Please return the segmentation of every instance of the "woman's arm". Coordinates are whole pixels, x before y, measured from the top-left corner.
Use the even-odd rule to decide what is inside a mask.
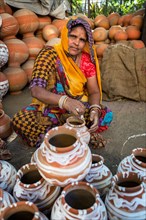
[[[92,124],[89,130],[91,133],[96,131],[98,128],[99,114],[100,116],[100,109],[99,110],[98,106],[100,107],[100,91],[99,89],[96,74],[95,76],[89,77],[87,81],[87,88],[89,96],[89,102],[90,106],[97,106],[90,109],[90,120],[92,123]]]

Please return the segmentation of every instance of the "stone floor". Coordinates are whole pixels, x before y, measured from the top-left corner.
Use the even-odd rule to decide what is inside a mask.
[[[123,158],[131,154],[132,149],[140,147],[145,148],[146,146],[146,102],[138,102],[127,100],[119,100],[121,101],[107,102],[103,101],[103,104],[106,105],[112,109],[114,116],[113,122],[108,130],[102,133],[103,137],[108,141],[105,147],[98,149],[94,149],[90,147],[92,153],[98,154],[104,157],[105,163],[114,175],[116,173],[118,165]],[[12,158],[9,162],[12,164],[18,169],[23,165],[29,162],[32,155],[36,148],[31,148],[24,143],[19,137],[14,137],[14,133],[7,145],[7,146],[12,154]],[[8,93],[3,97],[3,108],[6,114],[7,114],[11,117],[20,109],[31,102],[31,98],[30,93],[27,86],[21,93],[16,95],[12,95]]]

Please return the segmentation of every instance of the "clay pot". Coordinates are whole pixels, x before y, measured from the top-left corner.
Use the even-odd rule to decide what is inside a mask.
[[[0,73],[0,92],[1,90],[0,96],[0,100],[2,100],[3,96],[5,96],[9,89],[9,83],[7,78],[5,74],[1,72]]]
[[[146,148],[136,148],[132,150],[131,155],[128,156],[123,159],[118,166],[118,167],[117,171],[120,172],[135,172],[141,175],[142,176],[146,176]]]
[[[25,34],[29,33],[33,33],[38,29],[39,25],[39,20],[37,15],[32,11],[28,9],[22,8],[24,9],[20,9],[15,12],[14,13],[13,15],[17,21],[19,25],[19,34],[23,35],[23,38]]]
[[[8,68],[4,69],[3,73],[6,74],[7,77],[9,82],[9,89],[10,93],[16,95],[14,94],[18,94],[22,92],[22,90],[26,85],[28,81],[28,80],[27,76],[25,72],[22,68],[18,67],[6,67]]]
[[[47,133],[41,146],[34,152],[32,160],[36,162],[39,171],[42,177],[52,185],[64,186],[72,182],[78,181],[83,179],[87,174],[91,168],[92,158],[91,152],[88,146],[85,142],[81,141],[80,136],[77,131],[73,128],[69,128],[64,126],[60,126],[51,129]]]
[[[34,65],[34,59],[29,59],[20,67],[23,69],[27,76],[28,80],[28,82],[30,82],[32,77],[32,73]]]
[[[44,39],[43,38],[42,31],[45,26],[49,24],[51,24],[51,17],[47,16],[39,16],[41,15],[38,16],[39,22],[39,26],[35,34],[36,37],[42,40],[43,44],[45,44],[46,43]]]
[[[8,61],[9,53],[8,49],[6,45],[3,41],[0,40],[0,70],[2,66],[3,67]]]
[[[20,202],[14,203],[10,206],[9,206],[3,211],[1,219],[4,220],[13,220],[11,219],[20,220],[48,220],[48,219],[43,213],[39,212],[39,211],[36,205],[30,202],[26,201],[22,201]]]
[[[140,39],[141,33],[141,32],[137,26],[128,25],[130,26],[126,27],[126,31],[128,36],[128,40],[135,40]]]
[[[51,24],[48,24],[50,25],[46,25],[43,29],[42,31],[43,39],[44,37],[45,41],[49,41],[51,39],[55,37],[59,37],[60,33],[58,29],[55,25]]]
[[[16,202],[12,195],[6,191],[1,188],[0,189],[0,218],[1,216],[1,215],[6,208],[12,204]]]
[[[88,129],[85,124],[85,120],[77,117],[76,116],[72,116],[66,119],[66,123],[64,125],[65,127],[74,128],[78,133],[79,131],[80,138],[88,144],[89,144],[90,138],[90,134],[88,130]]]
[[[11,39],[9,39],[4,41],[4,42],[6,45],[9,51],[9,57],[8,66],[11,67],[20,67],[20,65],[26,61],[28,59],[29,55],[29,51],[27,46],[22,40],[15,38]]]
[[[106,29],[102,27],[99,27],[95,28],[92,34],[93,34],[93,38],[95,42],[98,41],[96,42],[105,41],[107,39],[108,35],[108,33]]]
[[[16,181],[16,174],[17,172],[14,166],[8,162],[3,160],[0,160],[0,188],[1,188],[6,191],[10,193],[12,193],[12,191]]]
[[[11,120],[9,116],[1,109],[0,110],[0,138],[1,138],[3,139],[8,137],[12,133],[12,129]]]
[[[112,186],[106,196],[105,203],[107,209],[108,215],[109,220],[114,220],[112,219],[121,220],[125,219],[132,220],[137,220],[137,219],[141,220],[145,220],[146,208],[145,197],[146,199],[146,193],[144,183],[142,177],[140,177],[137,173],[133,172],[121,172],[119,173],[118,173],[113,177]]]
[[[2,20],[2,24],[0,34],[0,39],[4,40],[3,41],[7,39],[15,38],[15,36],[18,32],[19,28],[19,25],[15,17],[14,16],[7,13],[3,13],[1,14]]]
[[[54,46],[55,44],[59,44],[61,42],[61,38],[54,38],[50,39],[49,41],[47,41],[45,45],[48,46]]]
[[[87,183],[83,182],[75,182],[77,183],[72,183],[66,186],[63,190],[60,197],[56,200],[53,206],[51,214],[51,220],[58,219],[70,220],[75,219],[89,219],[91,220],[93,219],[100,220],[98,219],[107,220],[107,214],[104,203],[102,201],[97,190],[91,185]]]
[[[111,172],[108,167],[104,164],[104,158],[101,156],[96,154],[92,154],[92,165],[90,170],[88,174],[86,175],[85,180],[87,182],[93,185],[99,192],[102,199],[104,200],[105,197],[107,192],[108,192],[110,187],[111,187],[111,181],[113,176]]]
[[[55,19],[52,21],[52,25],[56,26],[59,31],[60,34],[61,32],[64,27],[65,25],[66,27],[66,25],[69,20],[70,19],[66,18],[64,19]]]
[[[38,207],[40,211],[45,212],[45,214],[48,214],[54,202],[59,195],[61,190],[60,187],[52,186],[42,178],[37,168],[35,163],[29,163],[24,165],[18,170],[18,171],[15,185],[13,189],[13,195],[17,202],[18,201],[29,201],[34,203]]]

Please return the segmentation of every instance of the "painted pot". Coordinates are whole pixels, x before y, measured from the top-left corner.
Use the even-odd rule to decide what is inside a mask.
[[[17,202],[18,201],[29,201],[34,203],[39,209],[41,211],[47,214],[49,213],[52,206],[55,200],[56,200],[60,193],[61,188],[57,186],[52,186],[41,177],[40,173],[39,173],[35,163],[28,163],[23,166],[18,170],[16,180],[17,178],[13,191],[13,195]]]
[[[85,182],[76,182],[68,185],[64,188],[61,194],[57,200],[55,202],[52,209],[51,216],[51,220],[61,219],[66,220],[78,219],[79,220],[83,219],[90,220],[96,219],[97,220],[107,220],[107,214],[105,206],[99,195],[98,191],[91,185]]]
[[[131,155],[128,156],[123,159],[120,163],[117,170],[119,172],[134,172],[138,173],[142,176],[146,176],[146,148],[135,148],[134,150],[133,148]]]
[[[85,178],[91,167],[92,159],[91,152],[87,144],[80,139],[80,137],[75,129],[62,126],[58,126],[48,131],[41,146],[34,152],[32,159],[37,165],[39,171],[42,177],[48,182],[53,185],[64,186],[72,182],[79,181]]]
[[[89,134],[88,129],[85,125],[85,120],[74,116],[72,116],[66,119],[66,123],[63,125],[67,127],[71,127],[75,129],[76,129],[77,133],[78,131],[80,135],[80,139],[81,137],[83,140],[84,141],[88,144],[89,144],[90,138],[90,132]]]
[[[90,170],[88,174],[86,175],[85,180],[87,182],[93,185],[99,192],[102,199],[104,200],[105,197],[107,192],[108,192],[110,187],[111,187],[111,181],[113,176],[111,172],[108,167],[104,164],[104,158],[101,156],[96,154],[92,154],[92,165]]]
[[[2,215],[1,220],[13,220],[11,219],[20,220],[48,220],[48,219],[44,214],[39,211],[36,205],[30,202],[26,201],[22,201],[20,202],[14,203],[6,208],[3,212]]]
[[[7,207],[16,202],[12,195],[8,192],[4,190],[1,188],[0,189],[0,214],[1,214],[3,214],[2,213]],[[0,215],[0,217],[2,216]]]
[[[1,72],[0,73],[0,100],[2,100],[3,96],[5,96],[9,89],[9,82],[5,74]]]
[[[3,111],[5,110],[0,109],[0,138],[7,138],[12,133],[12,129],[11,120],[9,116]]]
[[[0,68],[4,66],[8,61],[9,53],[8,49],[6,45],[3,41],[0,40]]]
[[[112,186],[106,196],[105,203],[107,210],[109,220],[114,220],[112,219],[119,220],[145,220],[146,218],[146,190],[143,178],[138,173],[132,172],[118,172],[113,178]]]
[[[16,177],[17,171],[13,165],[6,161],[2,160],[0,160],[0,188],[10,193],[12,192],[14,186],[16,181]]]

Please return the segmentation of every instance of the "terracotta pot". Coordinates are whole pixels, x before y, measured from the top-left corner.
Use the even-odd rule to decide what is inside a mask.
[[[31,32],[30,34],[26,34],[24,38],[23,36],[23,42],[27,45],[29,52],[29,59],[35,59],[42,48],[43,48],[44,44],[45,43],[41,42],[43,41],[33,35]]]
[[[22,8],[24,9],[20,9],[15,12],[14,13],[13,15],[17,21],[19,25],[19,34],[23,35],[23,38],[25,34],[29,33],[33,33],[38,29],[39,25],[39,20],[37,15],[32,11],[28,9]]]
[[[8,66],[11,67],[20,67],[20,65],[26,61],[28,59],[29,55],[29,51],[27,46],[22,40],[15,38],[12,39],[4,40],[4,42],[6,45],[9,51],[9,55]]]
[[[43,213],[39,212],[39,211],[36,205],[30,202],[26,201],[22,201],[20,202],[14,203],[10,206],[9,206],[3,211],[1,220],[13,220],[11,219],[20,220],[48,220],[48,219]]]
[[[62,219],[66,220],[79,219],[88,219],[93,220],[91,219],[102,220],[107,220],[107,214],[105,206],[101,199],[97,190],[91,185],[87,183],[83,182],[75,182],[77,183],[72,183],[66,186],[63,190],[61,195],[55,202],[52,209],[51,216],[51,220]]]
[[[146,212],[146,205],[145,200],[146,196],[146,192],[143,180],[137,173],[133,172],[121,172],[116,174],[113,178],[112,186],[106,196],[105,203],[107,209],[108,215],[109,220],[114,220],[112,219],[121,220],[125,219],[132,220],[145,220]]]
[[[6,45],[3,41],[0,40],[0,70],[8,61],[9,53],[8,49]]]
[[[21,67],[25,72],[27,76],[28,80],[28,82],[30,82],[32,77],[32,73],[34,65],[34,59],[28,59]]]
[[[108,167],[104,164],[104,158],[101,156],[96,154],[92,154],[92,165],[90,170],[88,174],[87,175],[86,174],[85,181],[93,185],[99,192],[102,199],[104,200],[106,195],[109,190],[109,189],[111,186],[111,181],[113,176],[111,172]]]
[[[146,148],[136,148],[132,150],[131,155],[130,155],[126,157],[119,163],[117,171],[120,172],[135,172],[141,175],[142,176],[146,176]]]
[[[22,90],[26,85],[28,81],[28,80],[27,76],[25,72],[22,68],[18,67],[9,67],[7,68],[3,71],[6,75],[8,79],[9,83],[9,90],[11,94],[18,94],[22,92]]]
[[[101,27],[96,27],[98,28],[95,28],[93,32],[92,31],[94,41],[100,42],[101,41],[105,41],[106,40],[108,36],[108,32],[105,28]]]
[[[79,131],[80,138],[88,144],[89,144],[90,138],[90,134],[87,127],[85,125],[85,120],[74,116],[70,116],[72,117],[67,118],[66,123],[64,125],[65,127],[74,128],[78,133]]]
[[[0,188],[1,188],[6,191],[10,193],[12,193],[12,191],[16,181],[16,175],[17,171],[13,165],[6,161],[2,160],[0,160]]]
[[[12,204],[16,202],[12,195],[6,191],[1,188],[0,189],[0,218],[1,216],[1,215],[6,208]]]
[[[36,162],[39,171],[43,178],[51,184],[53,185],[64,186],[72,182],[78,181],[83,179],[87,174],[91,168],[92,158],[91,152],[87,144],[80,139],[80,136],[77,131],[73,128],[68,128],[64,126],[60,126],[51,129],[47,133],[41,146],[35,151],[32,159]]]
[[[41,39],[44,44],[47,42],[43,39],[42,31],[45,26],[49,24],[51,24],[51,17],[47,16],[42,16],[38,15],[39,22],[39,26],[36,32],[35,31],[35,36],[40,39]]]
[[[12,129],[11,120],[9,116],[1,109],[0,110],[0,138],[1,138],[3,139],[8,137],[12,133]]]
[[[0,96],[0,100],[2,100],[3,96],[5,96],[9,89],[9,84],[8,79],[4,73],[0,72],[0,93],[1,91]]]
[[[7,13],[3,13],[1,14],[2,20],[2,24],[0,34],[0,39],[4,40],[3,41],[7,39],[15,38],[16,34],[17,34],[19,29],[19,25],[15,17],[14,16]]]
[[[17,202],[18,201],[29,201],[34,203],[38,207],[40,211],[45,212],[45,214],[48,214],[55,200],[56,200],[60,193],[61,188],[57,186],[52,186],[42,178],[39,172],[35,163],[29,163],[24,165],[18,170],[17,174],[16,183],[13,189],[13,195]]]
[[[43,37],[45,40],[46,41],[47,41],[53,38],[58,37],[59,37],[60,33],[58,29],[55,25],[51,24],[50,24],[48,25],[47,25],[43,28],[42,33]]]

